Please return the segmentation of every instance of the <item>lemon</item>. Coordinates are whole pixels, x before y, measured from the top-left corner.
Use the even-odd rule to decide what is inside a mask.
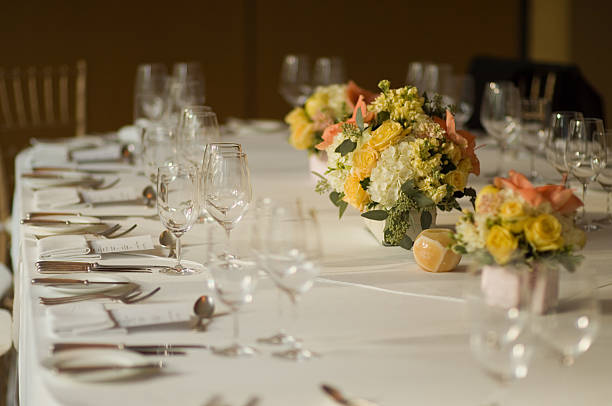
[[[412,248],[414,257],[418,265],[424,270],[430,272],[445,272],[453,270],[457,266],[462,256],[452,251],[449,247],[452,242],[450,229],[433,228],[422,231],[417,237]]]

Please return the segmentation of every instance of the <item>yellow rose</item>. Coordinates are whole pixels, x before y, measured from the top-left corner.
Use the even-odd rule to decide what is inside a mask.
[[[296,128],[292,126],[291,130],[291,134],[289,138],[289,143],[295,148],[299,150],[304,150],[309,148],[313,145],[314,141],[314,127],[313,123],[305,123]]]
[[[512,200],[504,203],[500,206],[499,211],[499,215],[502,221],[502,225],[514,233],[518,233],[522,231],[525,223],[526,217],[523,206],[521,202],[516,200]]]
[[[285,122],[292,127],[292,132],[294,127],[296,128],[302,125],[310,122],[307,115],[305,109],[298,107],[288,113],[285,117]]]
[[[518,246],[518,239],[508,230],[495,224],[489,231],[486,241],[486,247],[498,264],[503,265],[507,263]]]
[[[316,93],[309,98],[306,102],[304,107],[308,116],[312,118],[318,113],[322,111],[329,103],[329,98],[328,94],[320,92],[321,93]]]
[[[367,144],[363,146],[353,154],[353,166],[355,173],[361,181],[362,180],[370,176],[370,175],[375,166],[376,167],[379,156],[378,152]]]
[[[487,185],[479,192],[476,198],[475,205],[475,209],[477,213],[492,213],[496,211],[498,206],[501,202],[501,196],[499,196],[499,189],[491,185]]]
[[[534,218],[529,219],[524,226],[525,235],[529,243],[538,251],[550,251],[560,249],[564,243],[563,237],[561,235],[562,227],[559,221],[553,216],[549,214],[542,214]]]
[[[381,152],[389,146],[398,142],[409,130],[404,130],[401,124],[392,120],[387,120],[380,126],[376,130],[372,132],[371,137],[368,143],[374,150]]]
[[[345,182],[344,187],[344,191],[345,195],[343,200],[355,207],[361,212],[365,209],[366,204],[370,202],[370,197],[368,193],[363,189],[360,183],[360,179],[354,174],[350,174]]]
[[[450,172],[445,175],[445,183],[450,185],[456,190],[460,191],[464,189],[467,183],[467,175],[459,170],[455,170]]]

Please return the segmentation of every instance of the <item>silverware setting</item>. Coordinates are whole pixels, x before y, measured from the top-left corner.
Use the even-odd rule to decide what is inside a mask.
[[[105,265],[95,262],[81,262],[63,261],[41,260],[36,262],[36,270],[40,273],[66,273],[89,272],[139,272],[152,273],[152,269],[164,269],[168,267],[164,265],[119,265],[115,264],[111,265]]]
[[[85,219],[81,220],[81,219],[66,220],[60,219],[42,219],[38,218],[32,219],[26,219],[20,219],[20,224],[41,225],[102,225],[106,225],[106,223],[100,221],[96,222],[89,221]]]
[[[90,234],[97,237],[103,237],[109,239],[113,239],[121,237],[127,234],[136,228],[138,224],[135,224],[128,228],[128,229],[116,234],[122,226],[121,224],[116,224],[98,232],[92,232],[88,230],[70,231],[59,233],[55,233],[51,235],[33,235],[38,240],[48,237],[53,236],[61,235]]]
[[[116,178],[110,183],[105,185],[106,180],[102,178],[103,179],[89,177],[81,178],[75,178],[49,173],[27,173],[20,175],[24,178],[37,179],[48,179],[61,181],[65,181],[58,185],[48,186],[49,187],[53,187],[60,186],[64,187],[69,186],[76,186],[93,189],[94,190],[106,190],[115,186],[120,182],[120,178]],[[48,187],[36,187],[35,190],[44,189]]]
[[[184,344],[138,345],[119,343],[121,344],[99,343],[55,343],[51,345],[51,352],[56,353],[67,350],[82,349],[105,349],[128,350],[139,352],[146,352],[147,354],[168,355],[181,355],[185,354],[184,350],[195,349],[208,349],[209,347],[205,345]]]
[[[149,292],[144,294],[136,284],[132,284],[133,289],[129,289],[116,294],[102,293],[93,293],[73,296],[57,297],[52,298],[46,297],[40,297],[40,303],[46,305],[55,305],[98,299],[109,299],[119,301],[125,304],[132,304],[140,302],[149,298],[158,292],[162,287],[158,287]]]
[[[38,217],[58,215],[65,215],[81,217],[86,217],[90,215],[79,212],[28,212],[25,217],[27,219],[33,219]],[[135,217],[148,219],[149,218],[153,219],[158,217],[157,214],[151,215],[146,215],[128,214],[130,215],[112,214],[106,215],[92,214],[96,217],[102,219],[117,219]]]
[[[70,172],[90,174],[118,174],[126,171],[115,170],[111,169],[93,169],[77,168],[63,167],[41,166],[34,166],[32,169],[34,173],[45,172]]]
[[[90,281],[86,279],[79,279],[57,278],[35,278],[30,281],[34,285],[46,285],[50,286],[69,285],[85,285],[83,286],[104,284],[111,285],[125,285],[130,284],[133,282],[107,281]]]
[[[159,370],[165,368],[165,363],[161,361],[143,364],[131,365],[112,364],[104,365],[90,365],[68,366],[62,366],[54,367],[53,371],[57,373],[77,374],[116,370],[135,369],[144,369]]]

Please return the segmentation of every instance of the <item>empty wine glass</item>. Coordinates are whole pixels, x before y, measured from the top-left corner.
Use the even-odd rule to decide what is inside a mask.
[[[535,156],[537,152],[542,150],[542,146],[546,141],[546,129],[550,115],[550,111],[551,105],[548,99],[542,98],[540,99],[525,99],[521,100],[521,124],[520,141],[524,148],[529,152],[530,162],[530,180],[535,181],[540,179],[535,167]]]
[[[606,214],[603,218],[596,220],[596,223],[602,225],[612,225],[612,212],[611,207],[612,201],[611,197],[612,193],[612,130],[605,130],[604,135],[606,150],[606,164],[602,166],[599,175],[596,180],[606,192]]]
[[[520,97],[518,89],[512,82],[488,82],[485,86],[483,94],[480,116],[481,121],[487,133],[494,137],[498,144],[500,152],[500,158],[495,172],[487,174],[487,177],[501,176],[503,169],[503,163],[507,148],[509,144],[513,143],[517,136],[520,128],[520,118],[521,110]]]
[[[216,114],[209,109],[206,105],[201,107],[186,107],[183,111],[177,133],[177,151],[180,156],[197,167],[201,167],[205,148],[208,143],[216,141],[219,135],[219,127]]]
[[[160,63],[153,63],[151,64],[144,64],[138,65],[134,90],[134,122],[144,119],[151,121],[157,121],[161,119],[165,109],[165,92],[167,83],[167,70],[165,65]]]
[[[582,113],[574,111],[557,111],[552,113],[550,121],[550,126],[546,140],[545,146],[546,158],[551,165],[562,177],[564,187],[566,184],[569,171],[565,158],[566,148],[566,142],[568,138],[570,121],[574,119],[583,119]]]
[[[164,268],[161,272],[173,275],[189,275],[202,272],[198,269],[185,267],[181,264],[182,253],[181,244],[181,236],[191,229],[199,214],[198,183],[197,169],[189,164],[175,164],[158,168],[157,186],[157,208],[160,219],[165,228],[176,237],[176,248],[177,262],[174,268]]]
[[[231,231],[243,217],[247,210],[252,198],[250,176],[246,154],[233,152],[223,152],[215,154],[211,154],[208,159],[205,177],[204,199],[208,213],[222,226],[229,242]]]
[[[176,142],[174,130],[162,125],[150,125],[144,129],[142,142],[143,148],[142,155],[145,174],[151,182],[153,187],[157,187],[157,182],[158,168],[172,164],[176,158]]]
[[[344,63],[341,57],[320,57],[315,62],[313,70],[313,85],[315,86],[329,86],[327,85],[346,83]]]
[[[438,93],[445,97],[444,90],[451,88],[452,76],[452,67],[447,64],[427,64],[424,68],[423,75],[422,92],[425,92],[429,94]]]
[[[425,62],[411,62],[408,67],[406,82],[409,85],[417,87],[421,95],[423,92],[423,80],[425,65],[429,64]]]
[[[596,179],[603,166],[606,166],[606,151],[603,120],[595,118],[584,118],[586,119],[571,120],[569,124],[569,132],[565,152],[565,160],[570,173],[579,180],[582,185],[582,200],[584,204],[582,210],[582,215],[579,223],[585,231],[593,231],[599,228],[597,225],[591,223],[586,214],[586,195],[588,184]]]
[[[453,91],[447,94],[453,99],[451,101],[456,107],[455,117],[457,128],[463,128],[473,114],[475,93],[473,76],[467,75],[454,75],[450,84],[453,86],[452,90]]]
[[[265,271],[268,257],[271,253],[268,246],[269,242],[268,237],[273,231],[272,227],[276,226],[275,211],[279,205],[269,198],[262,199],[258,199],[255,205],[255,221],[253,222],[251,235],[251,248],[260,267]],[[294,342],[294,337],[288,334],[284,328],[284,315],[282,303],[283,292],[278,288],[277,306],[278,312],[279,329],[278,332],[270,336],[257,339],[259,343],[275,345],[282,345]]]
[[[297,322],[298,304],[300,297],[312,287],[315,279],[320,271],[320,264],[322,253],[320,235],[318,225],[314,211],[304,213],[299,203],[294,207],[277,207],[270,219],[271,223],[266,232],[265,243],[261,249],[264,254],[259,256],[263,261],[263,267],[270,277],[282,291],[288,295],[293,305],[295,315],[294,318]],[[295,339],[291,342],[292,346],[288,350],[274,353],[275,356],[296,361],[307,360],[317,355],[309,350],[302,347],[300,340]]]
[[[465,287],[466,307],[470,332],[470,349],[479,366],[503,388],[513,381],[526,377],[533,350],[532,340],[529,333],[531,291],[529,287],[529,270],[525,267],[509,267],[485,266],[480,269],[472,268]]]
[[[313,91],[310,74],[311,69],[309,57],[305,55],[285,55],[282,65],[279,86],[279,91],[283,98],[290,104],[295,107],[302,106]]]
[[[181,81],[194,80],[204,83],[204,76],[201,64],[198,62],[193,61],[189,62],[177,62],[173,64],[172,72],[172,76],[177,79]]]
[[[254,293],[257,283],[258,270],[255,262],[248,260],[246,256],[241,255],[241,260],[224,254],[230,251],[239,253],[239,247],[235,245],[229,246],[231,242],[224,237],[220,237],[218,231],[212,227],[208,228],[208,267],[212,275],[216,294],[220,301],[230,308],[233,318],[233,343],[225,347],[212,347],[213,354],[231,357],[251,356],[257,353],[255,349],[240,343],[239,312],[243,306],[252,302]]]
[[[561,361],[568,366],[574,364],[575,358],[588,350],[597,336],[601,322],[600,308],[596,293],[596,276],[593,270],[583,266],[571,272],[562,267],[552,268],[540,268],[535,274],[534,286],[548,286],[549,292],[546,298],[549,302],[548,308],[543,311],[536,310],[532,312],[532,321],[533,331],[561,354]]]

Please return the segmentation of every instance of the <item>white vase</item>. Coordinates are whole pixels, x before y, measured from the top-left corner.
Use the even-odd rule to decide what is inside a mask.
[[[421,223],[421,216],[424,211],[430,212],[431,218],[431,223],[428,229],[435,226],[437,212],[435,207],[426,210],[413,210],[409,212],[410,226],[405,234],[414,242],[416,238],[423,230]],[[384,240],[384,230],[386,221],[381,221],[373,220],[362,217],[364,223],[368,229],[376,239],[378,241],[383,245],[387,245]]]
[[[322,151],[317,153],[313,153],[309,155],[309,170],[311,178],[311,184],[316,185],[320,178],[311,172],[316,172],[320,174],[320,175],[324,175],[327,170],[328,166],[328,161],[326,151]]]

